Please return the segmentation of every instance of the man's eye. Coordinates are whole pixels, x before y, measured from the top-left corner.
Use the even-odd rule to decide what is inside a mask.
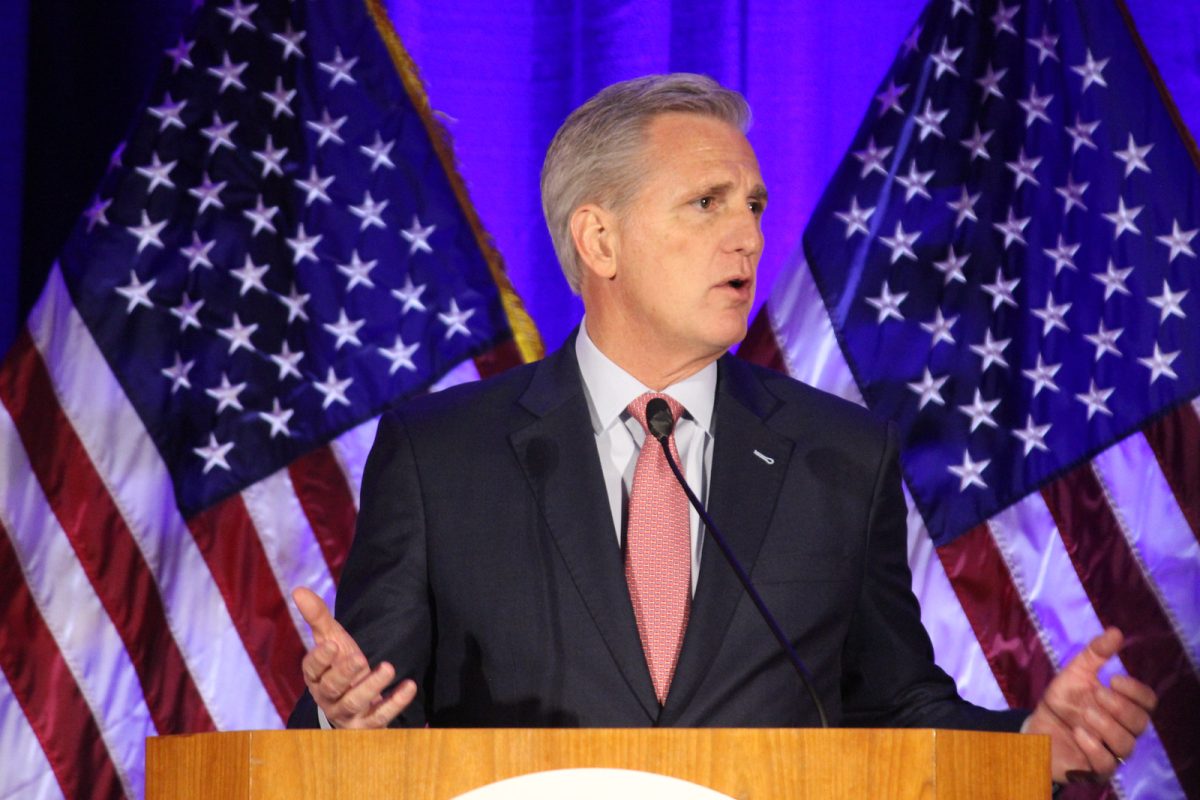
[[[707,210],[713,207],[716,199],[710,196],[705,196],[694,201],[697,206],[703,210]]]
[[[760,201],[752,201],[748,203],[748,207],[751,211],[751,212],[757,216],[762,214],[764,210],[764,203]]]

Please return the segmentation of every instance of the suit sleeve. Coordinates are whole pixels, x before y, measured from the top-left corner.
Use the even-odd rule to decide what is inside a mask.
[[[393,726],[422,726],[426,720],[425,705],[428,694],[433,632],[433,619],[426,567],[426,529],[419,471],[410,438],[402,421],[392,414],[382,416],[376,438],[365,466],[361,491],[361,504],[354,540],[337,590],[336,617],[362,649],[371,667],[388,660],[396,669],[397,681],[410,677],[418,683],[418,695],[408,709],[393,722]],[[289,719],[289,727],[319,727],[315,704],[306,690]]]
[[[899,460],[894,429],[890,422],[871,498],[864,579],[845,647],[842,692],[845,725],[861,727],[935,727],[978,730],[1017,731],[1028,713],[1024,711],[989,711],[959,698],[953,681],[933,661],[933,647],[920,619],[920,608],[911,588],[911,576],[907,561],[906,507],[902,491]]]

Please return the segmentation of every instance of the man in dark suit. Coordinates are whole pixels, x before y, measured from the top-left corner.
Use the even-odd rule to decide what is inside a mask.
[[[756,159],[744,135],[749,113],[741,96],[697,75],[649,77],[609,87],[571,115],[550,146],[542,181],[545,214],[565,275],[584,300],[586,319],[564,347],[540,363],[418,400],[383,418],[364,476],[358,532],[339,588],[336,621],[313,593],[298,589],[295,597],[317,640],[302,664],[308,691],[292,717],[294,726],[379,727],[388,724],[498,726],[792,726],[817,724],[816,712],[768,629],[669,475],[643,418],[649,397],[667,398],[677,423],[669,445],[811,671],[833,725],[953,727],[1049,733],[1056,779],[1073,770],[1108,776],[1146,726],[1154,693],[1129,677],[1101,687],[1095,673],[1120,648],[1120,633],[1110,629],[1061,672],[1034,713],[983,710],[958,698],[952,681],[934,665],[906,565],[905,513],[894,435],[864,410],[725,354],[744,335],[762,243],[760,216],[767,201]]]

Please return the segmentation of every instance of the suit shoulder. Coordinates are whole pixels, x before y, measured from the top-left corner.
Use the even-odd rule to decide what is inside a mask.
[[[439,428],[446,425],[475,427],[482,422],[495,422],[495,415],[509,413],[528,386],[537,364],[526,364],[509,369],[497,376],[452,386],[440,391],[412,398],[396,405],[384,413],[382,420],[389,424],[402,424],[412,430]]]
[[[887,437],[889,424],[861,405],[795,379],[785,374],[763,366],[741,361],[740,365],[744,366],[781,405],[775,416],[802,424],[807,427],[814,424],[839,436],[852,436],[881,441]]]

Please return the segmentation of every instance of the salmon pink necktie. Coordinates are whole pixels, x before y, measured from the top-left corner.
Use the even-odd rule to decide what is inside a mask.
[[[664,394],[646,392],[628,405],[628,410],[647,432],[636,465],[628,508],[625,572],[639,633],[659,704],[664,704],[675,670],[689,614],[691,581],[690,529],[687,497],[672,472],[660,444],[647,430],[646,408],[649,401],[657,397],[666,401],[677,423],[684,409],[677,401]],[[673,429],[668,441],[671,454],[677,466],[680,462]]]

